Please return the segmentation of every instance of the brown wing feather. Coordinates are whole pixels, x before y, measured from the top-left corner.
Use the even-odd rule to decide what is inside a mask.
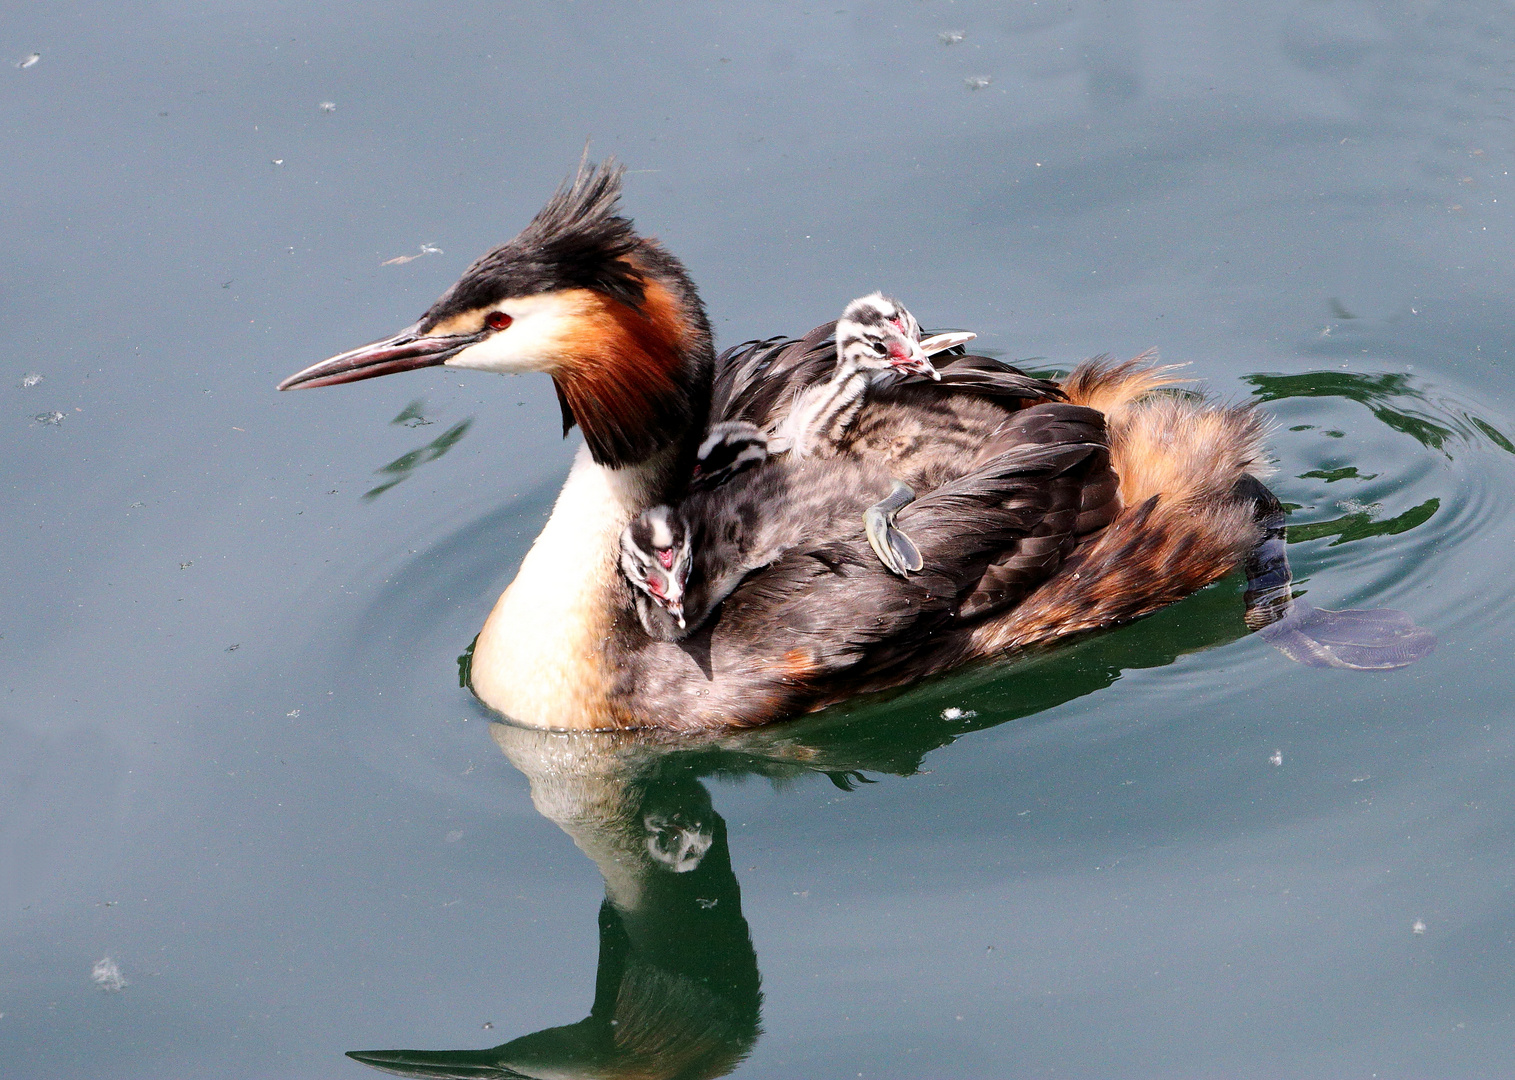
[[[1070,400],[1102,410],[1108,417],[1112,468],[1119,477],[1118,499],[1100,501],[1107,481],[1091,486],[1088,524],[1109,519],[1102,531],[1089,533],[1056,574],[1015,609],[975,630],[973,650],[981,654],[1017,648],[1136,619],[1183,597],[1231,572],[1262,537],[1254,516],[1255,500],[1237,496],[1237,480],[1244,476],[1259,478],[1271,471],[1262,449],[1268,421],[1249,406],[1216,406],[1196,396],[1157,392],[1174,382],[1167,369],[1150,367],[1151,355],[1145,355],[1119,365],[1101,357],[1080,366],[1064,384]]]

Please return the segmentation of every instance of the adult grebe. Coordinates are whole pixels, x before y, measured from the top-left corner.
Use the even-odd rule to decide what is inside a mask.
[[[1154,394],[1169,380],[1142,364],[1087,364],[1059,388],[980,357],[955,357],[939,364],[941,383],[902,384],[872,393],[845,436],[845,453],[880,463],[922,496],[900,515],[925,558],[923,571],[906,579],[844,546],[802,544],[733,591],[718,617],[683,642],[651,641],[633,610],[632,590],[616,570],[621,532],[640,511],[683,495],[698,446],[713,422],[743,419],[769,431],[803,387],[830,375],[832,326],[821,326],[799,341],[751,343],[715,358],[704,308],[682,264],[618,213],[621,169],[611,163],[581,167],[515,239],[485,254],[415,323],[390,338],[334,356],[283,381],[280,389],[338,384],[436,364],[509,373],[539,371],[553,376],[566,428],[577,423],[585,438],[549,520],[484,625],[472,655],[472,687],[483,702],[521,724],[562,728],[658,727],[688,730],[759,724],[995,654],[1137,618],[1226,575],[1265,538],[1263,419],[1247,407],[1217,407],[1195,397]],[[1007,477],[981,471],[1012,416],[1052,398],[1101,414],[1099,422],[1028,421],[1019,434],[1050,463]],[[1056,465],[1063,449],[1094,446],[1074,469]]]

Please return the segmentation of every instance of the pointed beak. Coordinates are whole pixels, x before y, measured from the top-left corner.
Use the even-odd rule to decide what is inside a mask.
[[[959,331],[936,334],[921,340],[918,344],[925,355],[929,356],[966,343],[977,338],[974,332]]]
[[[903,341],[903,349],[891,347],[890,363],[895,370],[903,373],[924,375],[937,382],[941,378],[940,374],[930,361],[918,342],[908,338]]]
[[[418,368],[440,365],[449,358],[480,339],[482,334],[448,335],[444,336],[426,335],[419,332],[420,323],[416,323],[391,337],[344,352],[309,367],[287,378],[278,385],[278,390],[335,385]]]

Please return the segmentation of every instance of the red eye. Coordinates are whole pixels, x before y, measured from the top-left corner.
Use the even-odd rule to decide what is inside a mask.
[[[487,328],[494,331],[504,330],[511,325],[513,321],[512,317],[502,311],[495,310],[488,313],[485,317],[484,321]]]
[[[671,569],[674,561],[674,554],[672,549],[658,549],[656,553],[659,562],[664,569]]]

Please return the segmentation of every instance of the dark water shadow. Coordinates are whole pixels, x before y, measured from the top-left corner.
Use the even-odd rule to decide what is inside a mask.
[[[1458,443],[1474,443],[1486,440],[1509,453],[1515,453],[1515,444],[1489,421],[1471,413],[1462,405],[1442,399],[1426,383],[1404,372],[1363,373],[1333,370],[1304,372],[1290,375],[1259,373],[1243,376],[1243,381],[1252,385],[1254,400],[1260,404],[1295,398],[1338,398],[1362,404],[1386,427],[1410,436],[1425,447],[1453,456],[1451,447]]]

